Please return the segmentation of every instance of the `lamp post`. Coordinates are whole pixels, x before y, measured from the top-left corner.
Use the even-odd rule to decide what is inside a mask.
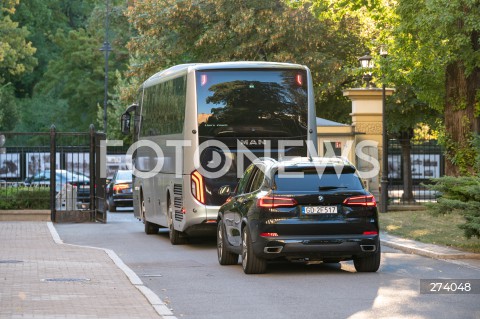
[[[381,206],[380,208],[382,213],[386,213],[388,210],[388,143],[386,121],[386,86],[384,77],[383,76],[382,87],[382,163],[381,186]],[[383,45],[380,49],[380,56],[385,60],[388,54]]]
[[[371,88],[372,86],[371,82],[372,78],[371,68],[373,67],[373,63],[371,55],[367,53],[367,54],[359,58],[358,59],[360,63],[362,68],[367,71],[363,75],[362,79],[366,82],[366,86],[367,88]]]
[[[105,37],[103,45],[100,49],[100,51],[103,51],[105,55],[105,69],[104,92],[104,96],[103,115],[103,119],[104,133],[107,134],[107,115],[108,93],[108,66],[109,52],[112,51],[110,44],[108,41],[109,13],[109,2],[110,1],[106,0],[106,5],[105,28]]]
[[[384,82],[382,85],[382,156],[382,166],[381,177],[380,210],[382,212],[387,212],[388,208],[388,144],[386,124],[386,118],[385,114],[386,108],[386,87]],[[362,77],[366,82],[366,88],[371,88],[374,86],[371,84],[372,76],[371,70],[373,66],[372,55],[367,54],[357,59],[361,62],[361,67],[366,71]],[[380,51],[380,56],[386,58],[387,54],[386,50],[382,47]]]

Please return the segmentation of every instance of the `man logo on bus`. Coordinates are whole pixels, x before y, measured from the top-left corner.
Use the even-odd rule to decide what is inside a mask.
[[[238,140],[244,145],[249,146],[266,145],[270,141],[263,139],[245,139],[243,140]]]

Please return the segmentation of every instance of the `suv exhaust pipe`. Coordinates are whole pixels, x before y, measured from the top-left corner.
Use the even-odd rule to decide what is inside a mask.
[[[264,250],[265,253],[280,253],[282,251],[283,247],[284,246],[274,246],[270,247],[265,247]]]
[[[364,252],[375,252],[376,250],[376,245],[360,245],[361,250]]]

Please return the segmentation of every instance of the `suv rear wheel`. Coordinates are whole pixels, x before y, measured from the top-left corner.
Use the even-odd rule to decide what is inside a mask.
[[[354,266],[357,272],[376,272],[379,268],[380,264],[381,254],[380,243],[377,243],[377,248],[375,252],[367,256],[363,257],[354,258]]]
[[[250,232],[247,226],[245,226],[242,232],[242,268],[246,274],[260,274],[266,272],[267,264],[266,260],[262,259],[258,257],[253,253],[252,242]]]

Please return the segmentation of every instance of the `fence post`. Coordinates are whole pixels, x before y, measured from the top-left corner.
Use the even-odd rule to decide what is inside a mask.
[[[51,216],[51,221],[55,223],[56,217],[56,128],[54,124],[52,124],[50,130],[50,194]]]
[[[95,162],[95,134],[96,136],[95,128],[92,123],[89,128],[90,134],[90,142],[89,159],[90,165],[89,163],[90,185],[90,206],[89,208],[91,212],[91,221],[95,221],[96,217],[96,205],[95,194],[96,188],[95,190],[96,185]]]

